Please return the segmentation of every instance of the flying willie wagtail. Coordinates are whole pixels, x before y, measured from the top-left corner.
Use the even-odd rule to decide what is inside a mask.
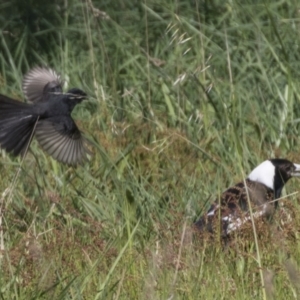
[[[26,149],[29,145],[32,135],[35,134],[37,140],[43,149],[57,161],[70,165],[74,165],[85,160],[89,151],[86,145],[86,141],[79,130],[71,116],[71,112],[77,104],[82,102],[88,95],[79,89],[75,88],[70,89],[67,93],[62,93],[62,82],[60,76],[54,71],[48,68],[40,67],[36,67],[27,73],[23,80],[23,92],[30,103],[21,102],[0,94],[0,147],[10,153],[14,155],[24,154]]]

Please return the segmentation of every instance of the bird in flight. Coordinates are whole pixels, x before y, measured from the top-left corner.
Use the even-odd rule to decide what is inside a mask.
[[[249,205],[250,202],[253,218],[266,217],[271,217],[278,206],[278,200],[281,196],[282,190],[287,181],[291,178],[300,176],[300,164],[294,164],[288,159],[270,159],[263,162],[254,169],[245,180],[225,190],[216,201],[212,203],[208,211],[195,223],[195,227],[202,232],[208,232],[212,234],[220,232],[221,237],[226,239],[231,233],[240,229],[243,225],[251,220]]]
[[[90,152],[87,147],[85,139],[72,118],[71,113],[75,106],[83,101],[87,97],[86,93],[79,89],[75,88],[70,89],[67,93],[63,93],[62,88],[63,83],[60,77],[54,70],[43,67],[35,67],[24,76],[23,83],[23,91],[25,96],[29,102],[27,103],[15,100],[0,94],[0,148],[14,155],[24,155],[30,144],[31,140],[34,134],[41,148],[58,161],[70,165],[75,165],[85,160]]]

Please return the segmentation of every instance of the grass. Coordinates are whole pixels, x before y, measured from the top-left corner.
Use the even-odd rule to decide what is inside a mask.
[[[0,20],[3,30],[0,34],[0,93],[22,100],[22,75],[33,65],[48,65],[62,73],[69,87],[77,86],[89,94],[89,100],[76,108],[73,115],[91,142],[93,154],[90,160],[82,166],[72,168],[59,164],[46,155],[34,140],[24,163],[2,151],[0,160],[1,194],[9,188],[19,167],[21,172],[12,191],[12,201],[4,200],[7,206],[3,214],[4,248],[0,262],[0,294],[3,299],[272,299],[297,299],[299,295],[300,242],[299,237],[299,195],[285,196],[280,202],[283,206],[276,214],[271,225],[264,223],[257,225],[257,245],[251,228],[224,250],[222,245],[199,239],[192,231],[191,225],[224,189],[247,175],[254,166],[270,157],[284,157],[299,163],[299,72],[300,68],[299,49],[299,4],[292,0],[260,2],[252,1],[217,1],[183,2],[147,0],[141,3],[132,1],[84,2],[46,3],[24,9],[19,1],[0,4],[4,12]],[[295,179],[287,184],[285,195],[298,191],[299,182]]]

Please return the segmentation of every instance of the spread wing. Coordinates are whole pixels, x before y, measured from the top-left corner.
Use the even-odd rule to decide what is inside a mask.
[[[53,70],[49,68],[39,67],[35,67],[27,73],[24,77],[22,87],[23,85],[23,91],[27,99],[32,102],[36,102],[47,101],[47,93],[62,93],[62,81],[59,75]]]
[[[83,161],[87,158],[87,154],[91,154],[86,145],[86,141],[80,132],[72,118],[67,116],[57,116],[44,120],[40,120],[37,125],[36,130],[36,137],[39,143],[44,150],[55,159],[63,163],[70,165],[74,165]]]

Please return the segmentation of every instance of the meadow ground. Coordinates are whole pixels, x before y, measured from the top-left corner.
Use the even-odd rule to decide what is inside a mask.
[[[270,157],[284,157],[300,164],[299,122],[300,118],[300,4],[296,1],[171,1],[54,1],[24,6],[22,1],[1,1],[0,8],[0,92],[16,99],[22,99],[22,75],[35,65],[49,65],[62,74],[69,87],[77,86],[89,94],[89,100],[76,107],[73,116],[90,141],[93,154],[88,162],[75,168],[57,163],[43,152],[35,140],[24,160],[12,157],[2,150],[0,158],[1,188],[3,213],[1,230],[0,285],[1,299],[267,299],[298,299],[300,293],[299,180],[293,179],[288,183],[273,222],[260,224],[254,232],[251,228],[224,249],[219,242],[213,244],[193,233],[192,224],[218,195],[227,187],[241,180],[257,164]]]

